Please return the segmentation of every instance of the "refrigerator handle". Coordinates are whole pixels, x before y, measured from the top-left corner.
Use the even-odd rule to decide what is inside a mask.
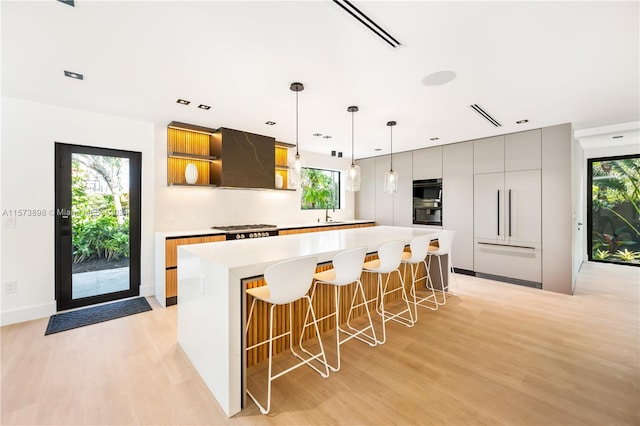
[[[497,235],[500,236],[500,191],[498,188],[497,193]]]
[[[509,221],[508,230],[508,236],[511,237],[512,235],[512,196],[511,198],[512,191],[513,190],[509,189],[508,196],[508,217]]]

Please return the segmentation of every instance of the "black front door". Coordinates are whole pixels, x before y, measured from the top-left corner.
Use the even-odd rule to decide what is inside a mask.
[[[141,191],[141,153],[102,148],[55,143],[55,205],[56,209],[55,232],[55,278],[57,309],[62,310],[135,296],[139,295],[140,279]]]

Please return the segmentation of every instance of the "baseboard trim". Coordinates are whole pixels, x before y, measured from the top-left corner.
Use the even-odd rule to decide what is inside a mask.
[[[494,275],[476,272],[475,275],[477,277],[482,278],[513,284],[525,286],[540,289],[542,289],[542,283],[512,278]]]
[[[45,304],[37,305],[2,312],[0,318],[0,325],[2,326],[50,317],[56,313],[56,302],[53,301]]]

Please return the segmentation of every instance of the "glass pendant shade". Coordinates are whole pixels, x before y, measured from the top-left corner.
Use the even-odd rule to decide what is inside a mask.
[[[351,113],[352,123],[351,127],[352,133],[352,138],[351,145],[352,151],[351,156],[352,160],[351,165],[347,173],[346,190],[352,192],[356,192],[360,190],[361,184],[361,171],[359,166],[355,164],[354,149],[354,113],[359,111],[359,108],[356,106],[348,106],[347,111]]]
[[[302,183],[302,174],[303,160],[299,153],[297,153],[294,158],[291,162],[289,166],[289,170],[288,174],[289,178],[289,182],[288,187],[293,189],[297,189],[301,187]]]
[[[357,164],[352,164],[349,169],[347,173],[346,190],[349,191],[355,192],[360,190],[361,182],[361,173],[360,168]]]
[[[391,170],[386,172],[384,178],[384,192],[390,194],[397,193],[398,189],[398,176],[397,172]]]
[[[385,173],[384,180],[384,192],[389,194],[398,193],[398,174],[393,169],[393,126],[397,125],[396,121],[390,121],[386,123],[390,128],[390,133],[391,147],[390,152],[391,162],[391,166],[389,171]]]

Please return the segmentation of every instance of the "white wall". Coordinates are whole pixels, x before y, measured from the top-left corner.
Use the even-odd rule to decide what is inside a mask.
[[[259,223],[267,223],[277,225],[316,222],[319,218],[324,219],[325,210],[301,210],[300,205],[301,191],[252,190],[236,189],[215,189],[199,187],[167,187],[167,149],[166,126],[157,126],[156,130],[155,153],[155,189],[156,193],[155,216],[156,231],[176,231],[204,229],[217,225],[225,225]],[[300,150],[306,166],[344,171],[350,166],[350,159],[304,152]],[[341,200],[342,208],[328,214],[335,220],[346,220],[354,218],[354,194],[344,190],[346,178],[343,173],[341,180],[342,191]],[[192,123],[199,125],[203,123]]]
[[[152,123],[127,119],[45,104],[30,102],[13,98],[2,97],[1,162],[1,209],[44,209],[48,212],[54,208],[54,142],[114,148],[142,152],[142,244],[141,295],[153,294],[154,284],[153,280],[154,194],[154,129]],[[49,214],[42,217],[16,217],[15,227],[2,229],[1,254],[1,283],[17,280],[18,290],[16,294],[2,295],[1,306],[1,325],[49,316],[56,313],[54,271],[54,217]]]

